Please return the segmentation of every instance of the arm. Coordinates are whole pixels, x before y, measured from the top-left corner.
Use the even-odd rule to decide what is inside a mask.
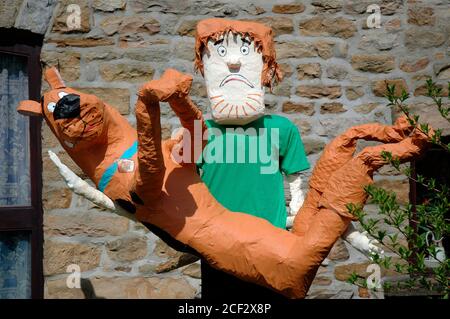
[[[181,124],[190,134],[190,138],[191,162],[194,162],[201,154],[206,142],[203,138],[207,128],[200,110],[194,103],[189,96],[192,83],[192,76],[177,71],[173,69],[167,69],[163,74],[160,79],[150,81],[143,86],[141,90],[146,93],[154,97],[157,101],[164,102],[168,102],[171,108],[179,119]]]
[[[49,150],[48,152],[49,156],[52,161],[57,167],[60,174],[63,178],[70,190],[79,195],[87,199],[100,207],[111,211],[117,214],[128,218],[132,220],[136,221],[134,215],[130,213],[123,209],[120,205],[116,205],[111,199],[102,192],[98,190],[94,187],[90,185],[85,181],[78,176],[65,165],[61,162],[58,156],[53,152]]]
[[[289,204],[289,213],[287,219],[287,228],[291,228],[293,224],[293,221],[296,215],[303,204],[304,200],[304,194],[301,188],[302,180],[300,174],[294,173],[286,176],[289,187],[289,191],[291,196],[291,200]]]
[[[289,185],[289,189],[291,197],[291,202],[290,200],[289,206],[290,210],[289,215],[296,215],[299,210],[301,207],[304,201],[304,194],[301,188],[302,183],[302,179],[300,175],[301,174],[296,173],[295,174],[287,175],[287,180]]]
[[[356,249],[365,254],[369,255],[369,257],[374,254],[380,254],[381,256],[385,252],[380,248],[376,246],[379,242],[373,239],[369,239],[367,236],[367,232],[360,233],[359,231],[355,229],[352,223],[350,223],[346,231],[342,236],[343,239]]]

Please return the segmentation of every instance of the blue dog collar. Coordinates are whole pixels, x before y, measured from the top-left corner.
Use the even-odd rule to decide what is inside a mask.
[[[98,189],[103,192],[104,190],[108,185],[114,175],[118,169],[118,165],[117,161],[114,161],[105,171],[102,176],[100,180],[98,185]],[[138,143],[136,140],[131,147],[125,151],[119,159],[129,159],[133,157],[137,152],[137,147]]]

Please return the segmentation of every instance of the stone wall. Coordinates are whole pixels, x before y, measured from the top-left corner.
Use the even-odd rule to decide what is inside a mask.
[[[313,166],[325,145],[334,137],[352,125],[369,122],[391,123],[394,116],[382,97],[386,80],[413,93],[411,101],[415,110],[434,123],[437,114],[424,97],[423,81],[430,77],[443,85],[450,77],[450,53],[448,36],[450,29],[450,6],[447,0],[416,1],[412,0],[318,0],[296,1],[265,0],[261,1],[137,0],[93,0],[5,1],[0,5],[1,27],[22,28],[45,34],[45,44],[42,51],[42,61],[50,65],[58,65],[67,84],[79,90],[95,94],[116,107],[133,125],[135,121],[133,110],[138,87],[145,81],[159,77],[168,66],[193,74],[194,36],[196,22],[207,17],[224,17],[259,21],[272,27],[275,33],[278,60],[285,72],[285,80],[265,99],[268,112],[281,114],[293,120],[299,128],[310,161]],[[81,265],[85,286],[92,286],[96,297],[194,297],[199,291],[199,270],[196,264],[166,272],[179,262],[180,256],[139,225],[101,211],[68,190],[49,160],[47,150],[53,150],[80,175],[82,174],[62,150],[48,128],[43,125],[43,146],[45,230],[45,269],[47,298],[62,298],[87,297],[81,291],[65,288],[66,266],[73,263]],[[330,254],[328,265],[320,268],[309,298],[365,298],[371,295],[344,282],[352,270],[365,274],[367,258],[340,240]],[[384,168],[376,178],[377,184],[396,192],[403,202],[407,201],[409,185],[404,176],[395,175],[391,168]],[[192,92],[194,100],[203,110],[207,110],[206,92],[201,76],[195,74]],[[67,6],[72,3],[79,4],[82,13],[79,30],[70,30],[67,26]],[[166,138],[179,123],[167,105],[162,105],[163,134]],[[378,4],[381,9],[381,28],[368,28],[366,21],[370,14],[365,11],[370,4]]]

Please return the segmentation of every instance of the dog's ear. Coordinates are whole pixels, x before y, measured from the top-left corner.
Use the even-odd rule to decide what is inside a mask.
[[[64,82],[60,75],[59,71],[54,67],[46,68],[44,77],[47,82],[51,88],[52,89],[57,89],[64,88],[66,87]]]
[[[20,102],[18,108],[17,106],[17,111],[21,114],[29,116],[42,116],[42,109],[41,104],[35,101],[29,100],[24,100]]]

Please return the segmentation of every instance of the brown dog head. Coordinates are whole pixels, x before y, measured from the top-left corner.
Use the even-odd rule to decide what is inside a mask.
[[[45,70],[45,79],[49,84],[51,89],[42,96],[41,103],[35,101],[27,100],[21,101],[17,109],[19,113],[31,116],[43,116],[50,127],[63,146],[67,149],[75,151],[80,149],[85,145],[92,145],[102,136],[105,124],[105,104],[95,96],[79,92],[70,88],[66,87],[59,73],[54,67]]]

